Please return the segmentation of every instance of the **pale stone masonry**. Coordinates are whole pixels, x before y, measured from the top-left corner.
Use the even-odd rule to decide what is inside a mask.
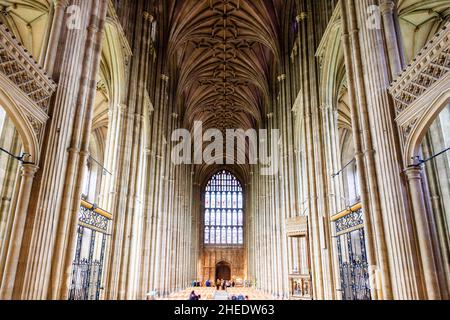
[[[0,6],[0,299],[67,300],[178,298],[196,282],[216,284],[217,278],[226,278],[256,296],[298,300],[413,299],[449,300],[450,196],[450,4],[436,0],[85,0],[10,0]],[[262,158],[255,164],[226,164],[231,155],[217,156],[207,143],[190,145],[192,153],[209,152],[216,163],[175,164],[172,157],[174,129],[185,129],[194,135],[196,122],[202,122],[203,133],[214,129],[215,136],[232,129],[279,130],[279,138],[258,136],[258,145],[277,155],[278,172],[265,176]],[[205,189],[220,174],[225,174],[241,185],[242,206],[237,205],[230,185],[221,185],[219,190]],[[251,157],[246,144],[237,145],[233,152]],[[232,216],[238,207],[243,212],[239,222]]]

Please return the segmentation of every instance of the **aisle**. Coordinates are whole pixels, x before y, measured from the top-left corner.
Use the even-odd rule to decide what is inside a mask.
[[[191,287],[176,293],[172,293],[169,297],[163,300],[188,300],[191,292],[194,291],[196,294],[201,296],[201,300],[229,300],[233,296],[237,297],[241,295],[244,297],[248,297],[249,300],[274,300],[273,296],[260,291],[253,288],[246,288],[242,287],[228,288],[227,291],[217,290],[215,288],[197,287]]]
[[[217,291],[216,289],[216,292],[214,296],[214,300],[228,300],[229,296],[229,294],[225,291]]]

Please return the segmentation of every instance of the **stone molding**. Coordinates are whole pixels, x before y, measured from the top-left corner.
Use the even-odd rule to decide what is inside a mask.
[[[39,107],[47,114],[52,94],[55,92],[57,85],[34,59],[30,53],[19,43],[15,37],[4,24],[0,23],[0,71],[4,74]]]
[[[394,80],[389,89],[389,91],[395,102],[396,121],[400,134],[404,157],[404,165],[409,166],[414,152],[415,146],[420,138],[421,130],[428,125],[437,110],[434,110],[440,105],[435,105],[437,101],[443,100],[442,94],[447,94],[450,88],[450,20],[427,44],[417,55],[411,64]]]

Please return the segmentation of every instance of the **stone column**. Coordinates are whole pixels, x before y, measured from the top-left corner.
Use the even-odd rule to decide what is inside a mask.
[[[287,259],[288,255],[287,250],[287,241],[285,231],[285,224],[286,218],[295,214],[295,186],[296,182],[291,180],[295,178],[293,161],[292,122],[290,91],[289,80],[285,74],[281,74],[278,78],[279,86],[279,97],[278,102],[279,106],[275,110],[275,120],[281,134],[280,159],[280,171],[275,177],[269,177],[269,203],[271,206],[273,224],[271,228],[275,231],[273,235],[275,238],[273,244],[275,264],[274,275],[275,295],[285,297],[288,291],[288,272]],[[280,196],[281,206],[277,206],[276,191],[277,189]],[[269,120],[269,133],[274,127],[274,123]],[[278,175],[279,180],[275,179]]]
[[[317,186],[314,148],[313,107],[311,100],[312,95],[311,92],[312,86],[310,57],[311,59],[311,50],[310,35],[307,33],[311,31],[312,26],[304,4],[303,11],[297,17],[297,22],[299,26],[300,37],[301,41],[300,56],[302,60],[301,72],[302,94],[304,107],[305,140],[306,166],[307,191],[309,218],[309,226],[311,244],[311,260],[313,267],[313,293],[315,298],[320,300],[324,298],[324,277],[322,265],[322,258],[320,238],[320,232],[318,208]],[[312,57],[315,57],[313,52]]]
[[[175,168],[171,161],[171,149],[172,143],[170,140],[171,133],[175,125],[176,115],[172,114],[171,116],[168,116],[168,126],[164,136],[167,141],[164,145],[165,149],[165,160],[166,172],[164,180],[165,180],[165,186],[163,194],[164,200],[164,208],[162,212],[164,213],[165,219],[162,247],[165,251],[162,263],[162,274],[161,285],[165,297],[167,297],[169,293],[169,281],[171,277],[170,268],[172,261],[171,248],[175,235],[171,232],[173,225],[175,216],[174,207],[174,198],[176,197],[174,180],[175,176],[174,170]],[[168,106],[172,105],[169,101]]]
[[[2,282],[2,286],[0,290],[0,300],[8,300],[12,299],[17,272],[20,253],[25,227],[26,218],[28,211],[28,207],[30,199],[31,190],[35,175],[38,169],[37,165],[29,164],[23,164],[21,170],[21,179],[19,193],[17,201],[17,205],[10,237],[11,239],[9,244]]]
[[[334,280],[332,273],[330,241],[330,236],[329,232],[330,226],[330,212],[328,202],[328,176],[326,176],[326,168],[324,154],[325,145],[324,138],[323,115],[327,107],[320,104],[319,89],[319,77],[318,73],[319,67],[318,62],[315,56],[317,43],[314,34],[321,31],[320,9],[316,7],[317,1],[306,1],[305,13],[299,15],[301,20],[305,20],[307,34],[303,41],[307,41],[306,48],[306,56],[302,57],[306,60],[308,70],[306,71],[308,75],[305,83],[308,87],[308,96],[304,99],[308,101],[310,118],[312,129],[311,135],[312,143],[310,145],[312,156],[311,164],[314,170],[312,178],[316,186],[314,192],[316,211],[313,215],[317,216],[317,227],[319,230],[319,238],[317,239],[318,251],[321,256],[321,262],[320,266],[323,280],[323,299],[331,299],[334,294]]]
[[[380,236],[382,231],[384,236],[376,239],[384,239],[384,242],[376,241],[381,245],[377,250],[383,285],[384,298],[409,299],[421,299],[423,279],[420,268],[419,255],[414,234],[411,208],[407,197],[404,178],[401,174],[403,166],[399,137],[395,117],[394,105],[388,91],[391,80],[387,55],[386,42],[383,33],[383,27],[377,28],[366,23],[367,15],[367,8],[371,5],[380,3],[379,1],[363,0],[347,0],[350,25],[350,31],[358,92],[358,106],[362,121],[363,137],[366,148],[364,155],[368,171],[368,176],[373,200],[372,204],[375,229]],[[389,288],[385,286],[389,283]]]
[[[389,61],[390,68],[392,77],[395,77],[401,73],[403,69],[404,62],[404,58],[402,52],[401,52],[399,31],[397,27],[396,20],[397,19],[396,10],[397,7],[396,0],[381,0],[380,7],[381,12],[384,26],[384,33]]]
[[[411,166],[406,169],[406,174],[410,188],[410,192],[415,220],[415,224],[418,236],[418,242],[420,250],[420,257],[422,262],[427,298],[433,300],[441,299],[441,296],[439,288],[438,271],[436,268],[435,264],[432,240],[432,236],[430,232],[426,206],[425,203],[423,186],[422,181],[422,169],[419,164],[416,166]]]
[[[120,278],[117,291],[119,299],[129,299],[133,297],[132,286],[134,276],[131,267],[134,251],[141,249],[133,247],[134,227],[134,223],[138,222],[137,216],[140,214],[136,206],[140,169],[142,165],[141,161],[140,152],[145,146],[142,145],[141,139],[143,132],[143,121],[145,113],[144,109],[150,107],[146,100],[146,93],[145,89],[148,84],[149,75],[153,70],[151,60],[151,33],[153,17],[145,11],[146,4],[139,2],[136,9],[138,13],[143,12],[142,16],[138,16],[135,22],[136,29],[132,43],[133,54],[129,69],[130,74],[128,91],[124,95],[124,99],[127,95],[127,102],[128,106],[127,111],[128,116],[123,135],[127,137],[124,141],[120,157],[118,161],[123,164],[121,170],[117,172],[116,181],[120,181],[128,194],[121,195],[117,195],[115,201],[123,201],[123,213],[126,217],[124,227],[123,239],[119,240],[122,244],[122,256],[119,272]]]
[[[43,144],[44,146],[39,165],[41,169],[36,177],[31,194],[32,198],[28,212],[26,226],[27,230],[22,246],[20,262],[18,273],[20,277],[19,282],[14,291],[14,299],[43,299],[47,298],[50,280],[49,274],[53,247],[56,239],[55,225],[59,225],[59,208],[61,204],[64,176],[67,164],[67,150],[66,145],[70,137],[73,126],[73,115],[76,109],[75,103],[80,89],[80,68],[82,68],[85,48],[86,32],[91,4],[86,1],[75,0],[74,4],[79,5],[82,18],[82,30],[71,30],[67,31],[65,51],[59,70],[59,78],[58,89],[51,109],[52,115]]]
[[[161,97],[161,113],[163,117],[159,125],[162,126],[160,140],[158,143],[159,151],[157,156],[159,158],[161,169],[159,178],[160,180],[160,187],[156,190],[157,200],[158,202],[156,208],[158,216],[158,221],[156,233],[156,252],[154,261],[155,267],[154,274],[155,272],[155,287],[163,296],[165,293],[164,281],[165,273],[165,266],[167,257],[166,252],[167,229],[169,220],[168,213],[168,200],[170,169],[170,160],[167,151],[168,150],[167,145],[167,133],[170,129],[170,122],[171,122],[168,97],[168,88],[170,78],[166,75],[162,73],[161,78],[162,82]]]
[[[192,264],[194,269],[192,273],[188,279],[187,278],[187,283],[190,284],[192,280],[196,278],[203,273],[203,267],[201,259],[203,254],[202,253],[203,245],[200,241],[200,234],[201,206],[199,201],[196,201],[194,205],[191,202],[192,213],[190,219],[188,219],[189,228],[190,228],[192,236],[192,243],[189,249],[192,255]],[[190,199],[196,200],[195,199],[199,200],[201,198],[197,196],[201,195],[201,187],[192,171],[191,176],[191,182],[192,186]]]
[[[377,260],[376,267],[381,277],[382,286],[380,293],[382,299],[403,298],[412,298],[417,297],[416,281],[417,273],[416,257],[410,228],[408,206],[404,198],[405,193],[399,172],[401,159],[398,152],[398,139],[387,90],[389,85],[384,44],[380,30],[371,27],[365,23],[367,16],[367,8],[372,4],[365,0],[359,1],[347,0],[342,3],[344,15],[348,17],[348,30],[350,43],[351,59],[346,64],[348,69],[354,69],[354,88],[358,115],[361,125],[361,135],[364,147],[362,156],[365,164],[368,187],[370,191],[370,214],[373,221]],[[368,208],[365,204],[364,211]]]
[[[330,128],[333,125],[330,119],[334,119],[329,115],[333,113],[330,106],[325,104],[320,107],[319,118],[317,122],[318,130],[318,139],[322,150],[318,150],[321,164],[322,176],[320,183],[320,200],[322,204],[321,212],[323,236],[324,266],[327,282],[327,289],[325,299],[336,299],[336,291],[335,278],[333,272],[333,252],[334,248],[331,230],[332,226],[330,219],[331,215],[336,211],[334,199],[335,192],[333,182],[330,178],[332,173],[334,158],[338,154],[331,152],[330,147],[336,137],[330,133]]]
[[[69,0],[54,0],[54,11],[52,24],[49,38],[47,51],[45,59],[44,69],[46,70],[49,75],[52,75],[54,69],[57,51],[58,47],[60,43],[60,37],[63,26],[63,22],[66,9],[69,3]]]
[[[77,103],[78,108],[69,151],[68,167],[65,176],[65,187],[63,193],[63,202],[61,206],[60,221],[57,228],[59,237],[55,243],[54,258],[52,262],[52,283],[51,298],[56,299],[68,299],[70,278],[72,274],[72,265],[76,247],[76,233],[78,221],[78,216],[87,160],[89,156],[88,146],[91,132],[96,90],[96,79],[100,64],[103,38],[107,7],[106,1],[102,0],[97,3],[97,7],[91,8],[98,11],[93,13],[88,31],[88,41],[82,73],[81,91]]]
[[[357,106],[357,91],[355,87],[355,74],[354,67],[352,63],[352,50],[350,40],[349,27],[347,15],[347,5],[343,0],[341,3],[342,27],[342,43],[344,54],[344,58],[346,66],[347,77],[349,85],[348,92],[349,90],[350,108],[352,121],[352,131],[354,142],[356,163],[358,168],[358,178],[360,182],[361,194],[364,216],[365,232],[366,236],[365,239],[368,263],[370,266],[377,267],[377,261],[375,243],[375,233],[373,229],[369,191],[367,173],[365,169],[365,165],[363,155],[363,144],[361,136],[361,123]],[[371,277],[370,282],[373,299],[378,299],[378,294],[374,277]]]

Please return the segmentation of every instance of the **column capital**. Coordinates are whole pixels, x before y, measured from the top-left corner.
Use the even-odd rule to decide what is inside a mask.
[[[24,163],[21,168],[21,176],[24,177],[34,177],[34,176],[39,169],[39,168],[37,165],[33,164]]]
[[[90,152],[87,150],[80,150],[79,154],[81,154],[79,155],[87,159],[90,155]]]
[[[144,19],[149,22],[152,23],[155,19],[153,15],[146,11],[144,11],[143,14]]]
[[[331,106],[328,104],[323,104],[319,106],[319,108],[322,112],[327,111],[331,109]]]
[[[382,1],[379,6],[380,10],[383,15],[388,14],[393,14],[396,7],[395,1],[389,0],[384,0],[386,1]]]
[[[117,107],[120,113],[122,113],[126,112],[128,107],[126,106],[128,105],[122,104],[118,104]]]
[[[69,0],[54,0],[54,7],[57,8],[64,8],[68,6],[69,4]]]
[[[422,167],[419,165],[412,165],[407,168],[406,168],[405,172],[408,179],[409,180],[421,180],[422,178]]]
[[[299,23],[306,19],[308,16],[309,15],[305,12],[301,12],[296,16],[296,20],[298,24]]]

